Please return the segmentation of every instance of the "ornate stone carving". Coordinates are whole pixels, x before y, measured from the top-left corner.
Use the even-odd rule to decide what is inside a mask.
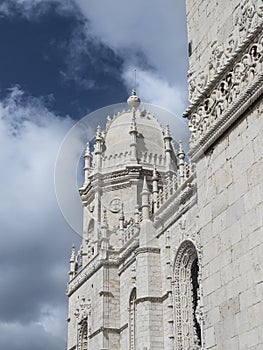
[[[240,5],[236,10],[233,17],[233,23],[234,31],[230,33],[225,43],[219,43],[216,39],[211,45],[211,54],[208,65],[202,71],[195,75],[193,73],[191,69],[188,74],[189,96],[190,103],[193,104],[204,92],[206,88],[219,74],[227,65],[242,45],[246,43],[254,32],[258,30],[262,26],[263,10],[262,1],[243,0]]]
[[[110,211],[113,213],[118,213],[121,209],[121,200],[119,198],[115,198],[111,200],[110,205]]]
[[[82,298],[78,298],[78,305],[74,313],[75,316],[77,320],[77,329],[78,333],[77,344],[77,350],[87,350],[88,348],[88,336],[91,332],[90,327],[90,321],[89,321],[91,313],[91,303],[89,298],[87,302],[86,301],[84,296],[80,297]]]
[[[189,126],[191,133],[191,150],[190,155],[194,154],[197,148],[205,144],[206,138],[210,137],[212,132],[216,131],[216,129],[222,127],[224,121],[229,119],[239,109],[245,104],[250,97],[254,95],[259,94],[262,88],[262,66],[263,56],[262,54],[263,40],[262,34],[255,37],[254,39],[236,58],[235,64],[232,65],[210,90],[209,89],[199,102],[189,108],[184,115],[190,119]]]
[[[182,243],[177,252],[174,267],[174,279],[173,284],[174,288],[175,320],[175,329],[176,349],[179,350],[193,349],[197,350],[202,349],[200,329],[201,331],[202,313],[202,308],[200,304],[200,291],[198,287],[194,288],[193,283],[191,280],[192,276],[192,269],[193,265],[197,260],[197,251],[193,243],[189,240]]]

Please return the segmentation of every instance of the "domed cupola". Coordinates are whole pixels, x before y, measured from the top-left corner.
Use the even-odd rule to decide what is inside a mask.
[[[148,220],[153,212],[158,208],[159,198],[163,192],[166,197],[176,188],[178,175],[183,174],[183,154],[179,151],[180,161],[177,165],[177,159],[168,124],[164,129],[154,115],[140,107],[140,99],[134,90],[128,100],[128,108],[112,117],[107,118],[106,130],[102,131],[100,127],[97,129],[94,148],[92,156],[88,144],[84,155],[85,161],[84,173],[85,177],[84,184],[80,191],[82,201],[84,209],[84,231],[83,235],[85,243],[83,247],[82,255],[85,263],[100,251],[105,253],[109,247],[119,248],[129,240],[131,236],[138,232],[138,227],[140,220]],[[130,232],[129,227],[134,231]]]
[[[162,128],[155,116],[143,109],[138,109],[140,103],[140,99],[136,94],[134,89],[132,95],[127,99],[128,105],[132,108],[119,113],[112,118],[108,117],[108,121],[106,129],[104,133],[104,145],[102,155],[101,169],[102,173],[111,171],[111,168],[123,168],[123,166],[130,164],[136,164],[151,168],[155,165],[158,170],[165,170],[167,163],[167,152],[166,154],[167,143],[164,138],[166,133]],[[172,158],[176,158],[171,144],[171,151],[174,153]]]

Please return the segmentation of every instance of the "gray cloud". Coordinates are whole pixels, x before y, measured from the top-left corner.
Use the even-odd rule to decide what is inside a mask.
[[[135,68],[142,72],[137,81],[141,81],[139,93],[146,103],[152,103],[153,98],[148,96],[156,97],[156,87],[161,87],[158,92],[158,102],[160,106],[168,109],[173,108],[172,112],[181,115],[188,103],[186,78],[188,65],[187,52],[187,42],[185,4],[183,0],[175,1],[169,0],[164,3],[162,0],[154,0],[150,2],[137,0],[132,2],[120,0],[105,1],[89,0],[74,0],[70,1],[56,0],[4,0],[2,7],[2,14],[13,13],[11,9],[15,6],[25,16],[29,18],[35,18],[35,13],[40,14],[46,11],[52,3],[59,13],[73,13],[77,16],[82,16],[82,20],[87,20],[75,32],[70,43],[69,54],[67,58],[69,65],[67,72],[61,72],[61,76],[67,81],[74,80],[81,88],[88,89],[96,87],[95,82],[87,77],[83,77],[85,70],[81,60],[76,57],[89,54],[88,46],[90,41],[94,45],[101,46],[102,51],[106,46],[114,51],[123,61],[123,65],[116,74],[123,78],[129,92],[131,88],[131,82],[129,78],[129,72]],[[177,97],[176,109],[175,104],[171,105],[167,96]],[[154,80],[155,84],[149,86],[149,82]]]
[[[53,178],[54,165],[59,144],[72,123],[70,117],[62,118],[55,115],[46,108],[43,100],[25,96],[19,87],[14,87],[6,99],[0,102],[0,160],[4,170],[0,174],[0,188],[2,200],[0,204],[1,237],[0,256],[0,271],[1,275],[0,294],[0,345],[4,349],[9,336],[8,349],[62,349],[65,344],[66,316],[66,298],[65,293],[70,245],[74,241],[79,245],[79,240],[65,223],[57,205],[54,191]],[[50,318],[56,326],[58,334],[54,335],[48,326]]]
[[[186,85],[187,63],[187,43],[185,8],[185,1],[166,1],[165,6],[162,0],[156,0],[149,2],[144,2],[137,0],[130,2],[119,0],[110,1],[103,0],[99,2],[94,0],[89,1],[88,3],[84,0],[74,0],[81,12],[89,23],[89,34],[113,50],[124,59],[124,72],[121,73],[124,79],[129,71],[136,66],[144,72],[141,76],[142,81],[146,77],[152,75],[152,79],[159,80],[158,84],[165,87],[165,94],[168,88],[172,90],[182,91],[182,96],[178,97],[178,104],[182,104],[180,111],[181,114],[187,103],[187,90]],[[161,99],[162,90],[159,90],[160,102],[165,103],[168,98]],[[137,66],[142,63],[140,59],[143,55],[147,65]],[[127,86],[130,86],[130,81],[125,79]],[[145,85],[146,81],[145,79],[142,84]],[[151,102],[148,98],[145,102]],[[168,107],[165,104],[161,107]],[[148,86],[151,92],[151,86]],[[139,91],[143,95],[143,91]]]

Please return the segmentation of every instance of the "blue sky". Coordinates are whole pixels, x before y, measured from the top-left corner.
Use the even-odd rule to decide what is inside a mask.
[[[1,241],[0,250],[0,349],[17,350],[59,350],[66,349],[66,336],[67,300],[65,293],[71,244],[80,242],[80,238],[66,223],[58,207],[54,187],[54,169],[57,153],[63,138],[76,121],[97,109],[111,104],[125,102],[134,83],[134,68],[137,68],[137,91],[142,100],[167,109],[180,116],[187,106],[187,44],[184,0],[152,0],[149,8],[149,1],[95,0],[0,0],[0,161],[2,165],[0,176],[1,201],[0,206]]]

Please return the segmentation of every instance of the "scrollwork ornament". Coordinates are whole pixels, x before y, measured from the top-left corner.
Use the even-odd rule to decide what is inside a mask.
[[[191,110],[192,112],[189,118],[189,128],[191,132],[191,137],[190,141],[192,146],[197,145],[198,140],[204,136],[225,114],[237,100],[254,82],[262,71],[262,35],[254,40],[246,49],[243,53],[243,55],[239,54],[237,63],[231,66],[231,69],[227,71],[217,83],[197,106]]]

